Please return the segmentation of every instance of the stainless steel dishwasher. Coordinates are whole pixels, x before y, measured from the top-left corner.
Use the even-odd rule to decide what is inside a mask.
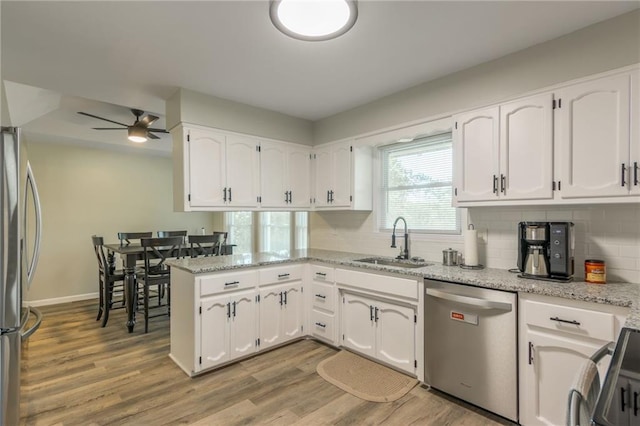
[[[425,382],[432,387],[516,422],[518,418],[517,339],[517,294],[513,293],[439,281],[425,280],[426,295],[425,300]]]

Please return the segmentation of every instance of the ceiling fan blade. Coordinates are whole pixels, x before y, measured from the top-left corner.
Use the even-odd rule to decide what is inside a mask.
[[[150,126],[151,124],[157,120],[158,120],[159,117],[149,114],[145,115],[147,116],[142,117],[139,121],[140,123],[146,127]]]
[[[84,115],[90,117],[105,121],[120,125],[126,127],[129,125],[115,121],[101,117],[91,114],[83,112],[78,112],[78,114]]]
[[[147,132],[147,136],[151,139],[159,139],[161,138],[157,136],[150,132]]]
[[[170,132],[164,129],[156,128],[148,128],[147,130],[149,131],[161,133],[168,133]]]
[[[91,129],[98,130],[125,130],[127,129],[121,128],[93,128]]]

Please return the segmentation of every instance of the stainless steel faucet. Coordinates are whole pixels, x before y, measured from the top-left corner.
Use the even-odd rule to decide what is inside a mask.
[[[396,227],[399,220],[402,220],[404,223],[404,250],[401,250],[401,254],[396,257],[399,259],[409,259],[409,239],[407,223],[404,218],[400,216],[394,221],[392,237],[391,248],[396,248]]]

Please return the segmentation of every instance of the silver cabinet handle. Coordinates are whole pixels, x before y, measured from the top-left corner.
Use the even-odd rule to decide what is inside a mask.
[[[638,162],[634,162],[634,167],[633,165],[634,171],[634,186],[640,185],[640,182],[638,178],[638,171],[639,169]]]
[[[326,277],[327,274],[325,273],[319,272],[314,273],[318,276],[325,277]]]
[[[498,194],[498,179],[497,175],[494,174],[493,177],[493,193]]]
[[[285,278],[290,276],[290,274],[288,273],[284,273],[286,274],[278,274],[278,278],[280,279],[281,278]]]
[[[626,184],[625,179],[625,172],[626,170],[625,163],[622,163],[621,166],[621,185],[623,188]]]
[[[433,297],[460,303],[485,309],[495,309],[507,311],[512,311],[512,303],[500,302],[489,300],[466,296],[451,293],[444,291],[431,288],[427,288],[426,294]]]
[[[326,328],[326,324],[320,322],[316,322],[315,325],[323,328]]]
[[[241,282],[237,281],[232,281],[234,282],[227,282],[223,285],[228,286],[234,286],[239,284]]]
[[[326,296],[321,294],[315,294],[315,297],[323,299],[326,299]]]
[[[27,284],[29,288],[33,279],[36,266],[38,262],[41,247],[42,229],[42,215],[39,194],[33,173],[29,162],[27,162],[27,183],[31,189],[33,196],[35,212],[36,224],[35,245],[32,259],[27,270]],[[26,230],[26,208],[24,208],[25,214],[24,220]],[[25,196],[25,206],[27,201]]]

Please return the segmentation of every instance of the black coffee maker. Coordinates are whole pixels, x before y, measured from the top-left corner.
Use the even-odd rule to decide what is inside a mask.
[[[568,282],[572,280],[574,272],[574,237],[573,230],[574,224],[570,222],[520,222],[518,226],[518,268],[521,273],[519,277],[564,282]]]

